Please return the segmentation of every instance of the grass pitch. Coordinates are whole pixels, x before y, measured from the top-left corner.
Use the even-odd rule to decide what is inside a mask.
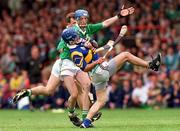
[[[102,110],[103,115],[101,119],[94,123],[95,127],[96,128],[85,129],[81,129],[76,127],[71,124],[67,116],[67,112],[63,113],[59,113],[57,114],[50,111],[44,112],[35,111],[33,112],[28,111],[6,110],[0,110],[0,131],[80,131],[84,130],[91,131],[180,131],[180,109],[173,109],[151,110],[143,110],[131,109],[125,110],[118,109],[114,110]]]

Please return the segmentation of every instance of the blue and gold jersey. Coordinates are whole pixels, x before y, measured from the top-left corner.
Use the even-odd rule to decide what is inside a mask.
[[[80,44],[78,45],[74,48],[70,49],[71,57],[71,59],[76,65],[77,66],[81,68],[83,70],[86,68],[87,64],[93,63],[92,62],[97,60],[99,58],[98,54],[94,54],[93,51],[88,48],[84,47],[83,44]]]

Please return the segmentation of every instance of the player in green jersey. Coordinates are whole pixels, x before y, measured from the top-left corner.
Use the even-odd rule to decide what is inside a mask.
[[[131,8],[123,9],[115,16],[104,21],[100,23],[94,24],[87,24],[88,22],[89,15],[87,11],[82,9],[78,10],[75,11],[75,19],[77,20],[77,24],[72,27],[77,31],[79,36],[82,38],[86,39],[90,39],[91,36],[99,31],[104,28],[108,27],[114,23],[119,20],[119,18],[132,14],[134,12],[134,8],[133,7],[129,7]],[[60,54],[60,58],[61,58],[63,62],[64,60],[67,61],[67,59],[70,59],[70,54],[69,49],[65,41],[61,39],[57,48],[61,53]],[[83,118],[85,118],[89,109],[89,100],[88,96],[90,88],[84,88],[83,109]],[[72,70],[72,66],[71,68],[70,66],[68,70]],[[99,46],[101,46],[100,44]],[[68,68],[67,66],[66,68]]]
[[[70,119],[74,125],[79,126],[80,126],[81,122],[82,121],[78,118],[76,113],[73,111],[75,111],[76,101],[78,96],[79,98],[79,100],[83,100],[82,92],[78,91],[77,85],[78,85],[83,88],[87,88],[89,87],[91,83],[89,77],[86,72],[81,71],[79,67],[78,67],[72,62],[68,59],[63,60],[63,61],[60,59],[57,60],[56,60],[52,68],[51,74],[46,86],[42,85],[30,89],[24,90],[22,90],[16,94],[13,98],[13,102],[16,103],[22,98],[26,96],[37,95],[49,95],[53,94],[56,89],[62,80],[64,80],[64,83],[70,94],[70,96],[68,100],[68,108],[69,112],[68,114]],[[76,22],[76,20],[74,18],[74,13],[72,12],[67,15],[67,22],[69,27],[74,25]],[[81,107],[82,109],[82,102],[79,102]],[[75,81],[76,78],[76,83]]]
[[[77,25],[76,23],[73,27],[78,33],[81,38],[88,39],[93,35],[101,30],[101,29],[109,27],[111,25],[117,21],[122,17],[128,16],[129,15],[133,13],[134,13],[134,8],[132,7],[129,8],[120,10],[120,11],[117,15],[102,22],[94,24],[88,24],[88,20],[89,16],[88,12],[85,10],[80,9],[75,11],[75,18],[77,21]],[[70,57],[69,48],[68,48],[66,43],[61,39],[61,40],[58,45],[57,50],[63,50],[63,52],[61,52],[60,57],[62,59],[69,59]],[[100,46],[102,46],[101,44]]]

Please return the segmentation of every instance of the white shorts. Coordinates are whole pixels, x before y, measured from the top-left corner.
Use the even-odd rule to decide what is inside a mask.
[[[93,72],[92,79],[93,85],[94,85],[96,90],[102,89],[106,88],[110,77],[119,69],[116,67],[116,64],[114,60],[115,59],[112,59],[108,62],[106,62],[106,61],[101,64],[103,66],[98,66],[96,70],[95,68],[94,74]]]
[[[63,80],[63,76],[71,76],[73,77],[80,71],[82,70],[78,67],[71,61],[67,59],[61,60],[62,59],[57,59],[59,60],[56,60],[52,68],[52,69],[51,73],[57,77],[58,77],[62,80]]]

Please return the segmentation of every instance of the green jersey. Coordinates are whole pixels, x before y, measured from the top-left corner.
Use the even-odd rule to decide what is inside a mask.
[[[74,25],[73,27],[78,33],[80,37],[80,38],[84,38],[85,39],[89,38],[94,34],[101,30],[103,28],[103,24],[102,23],[99,23],[95,24],[88,24],[86,27],[85,31],[81,30],[79,26],[78,25]],[[65,41],[61,38],[61,40],[59,42],[57,49],[59,51],[61,51],[60,56],[61,59],[70,59],[70,52],[68,47]]]

